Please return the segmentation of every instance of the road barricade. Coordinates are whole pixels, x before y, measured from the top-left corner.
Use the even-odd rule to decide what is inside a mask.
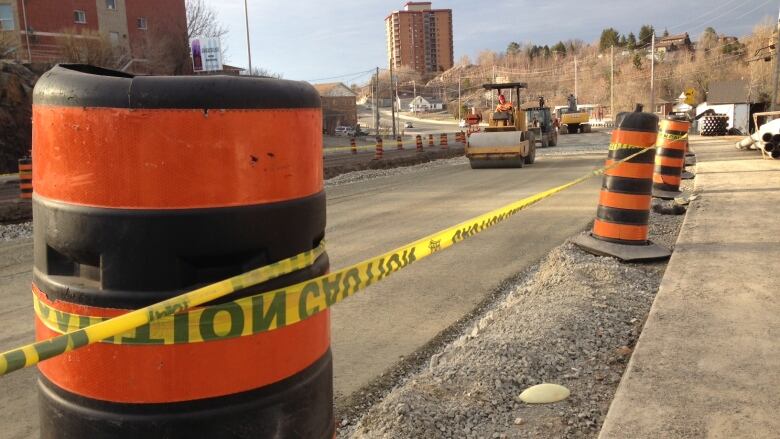
[[[20,199],[32,199],[33,193],[33,179],[32,158],[26,157],[18,160],[19,177]]]
[[[673,199],[683,194],[680,190],[681,176],[685,162],[685,154],[688,142],[688,131],[691,123],[687,121],[665,119],[660,122],[660,129],[658,135],[652,191],[653,197],[664,199]]]
[[[46,340],[84,325],[122,316],[135,321],[130,331],[107,333],[78,333],[60,344],[52,342],[5,359],[5,369],[59,352],[66,352],[39,364],[41,437],[295,437],[332,438],[334,434],[329,312],[323,312],[275,331],[258,331],[286,318],[271,297],[254,299],[251,320],[231,301],[212,301],[210,308],[196,308],[197,301],[177,299],[184,292],[262,267],[271,267],[272,276],[259,277],[253,285],[236,281],[205,290],[233,288],[232,301],[316,277],[328,272],[328,256],[318,246],[324,235],[325,205],[322,176],[322,137],[317,123],[322,118],[318,94],[309,84],[284,80],[211,76],[195,77],[143,77],[86,66],[57,66],[43,76],[34,89],[33,160],[37,163],[34,209],[34,292],[36,340]],[[163,326],[153,324],[160,316],[186,310]],[[162,302],[162,306],[139,315],[136,310]],[[191,92],[208,88],[209,94]]]

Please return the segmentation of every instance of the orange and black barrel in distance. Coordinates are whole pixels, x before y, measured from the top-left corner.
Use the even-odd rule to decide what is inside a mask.
[[[416,148],[417,152],[423,152],[423,144],[421,135],[417,134],[419,135],[416,135]]]
[[[433,147],[435,146],[434,141],[434,136],[433,134],[429,134],[428,137],[428,145],[429,147]]]
[[[350,145],[351,153],[353,154],[357,154],[356,138],[352,137],[350,139]]]
[[[661,121],[658,135],[652,191],[654,197],[665,199],[673,199],[681,194],[680,189],[681,177],[684,166],[688,140],[687,135],[691,124],[687,121],[666,119]]]
[[[445,133],[441,133],[440,136],[440,145],[441,149],[448,149],[448,135]]]
[[[27,157],[18,160],[19,177],[20,199],[31,199],[33,194],[32,162],[31,158]]]
[[[375,160],[379,160],[383,159],[383,139],[379,136],[377,136],[375,142],[375,155],[373,159]]]
[[[658,131],[658,120],[656,116],[647,113],[634,112],[623,115],[620,128],[613,130],[606,165],[610,165],[642,151],[646,151],[605,172],[596,217],[592,233],[595,238],[623,244],[644,245],[647,241],[655,152],[654,148]]]
[[[320,97],[307,83],[263,78],[215,76],[185,77],[138,76],[81,65],[59,65],[42,76],[35,87],[33,111],[34,211],[34,255],[33,294],[56,312],[109,318],[317,247],[325,233]],[[236,337],[211,331],[206,342],[189,342],[186,330],[173,344],[163,344],[151,333],[140,330],[122,343],[97,343],[39,363],[40,423],[42,438],[212,438],[255,437],[332,438],[335,432],[332,405],[332,370],[328,310],[300,322],[277,330]],[[328,272],[328,255],[322,255],[310,267],[235,293],[216,304],[290,285]],[[36,338],[41,341],[57,334],[36,316]]]

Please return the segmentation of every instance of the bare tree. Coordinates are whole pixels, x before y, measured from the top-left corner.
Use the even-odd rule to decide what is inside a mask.
[[[283,79],[283,74],[273,72],[265,68],[261,67],[253,67],[250,73],[251,76],[265,77],[279,79]]]
[[[209,37],[222,39],[228,33],[228,29],[223,26],[219,21],[216,11],[212,8],[205,4],[205,0],[186,0],[186,12],[188,27],[188,39],[199,37]]]
[[[95,31],[88,31],[80,32],[75,29],[71,29],[63,33],[64,35],[58,38],[58,45],[63,59],[68,62],[75,63],[89,64],[107,68],[118,68],[119,64],[126,52],[123,48],[111,44],[107,37]]]
[[[19,48],[19,44],[13,33],[8,31],[0,31],[0,59],[13,58],[18,57],[16,52]]]

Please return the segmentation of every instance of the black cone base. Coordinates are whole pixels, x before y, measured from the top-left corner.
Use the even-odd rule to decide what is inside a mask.
[[[692,173],[688,171],[683,171],[681,174],[681,179],[686,180],[690,180],[695,178],[695,174]]]
[[[652,191],[652,197],[668,200],[672,200],[682,195],[682,191],[669,191],[653,188]]]
[[[575,245],[590,253],[601,256],[612,256],[627,262],[651,261],[665,259],[671,256],[671,251],[666,248],[648,241],[647,245],[632,245],[618,244],[600,240],[595,238],[589,233],[585,234],[581,234],[572,240]]]
[[[685,166],[692,166],[696,164],[696,157],[694,156],[686,156],[685,159]]]

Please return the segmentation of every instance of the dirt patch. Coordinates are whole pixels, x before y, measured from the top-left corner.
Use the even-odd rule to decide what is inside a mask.
[[[443,334],[444,343],[437,348],[428,345],[414,362],[418,367],[392,379],[387,376],[384,381],[395,381],[385,397],[378,386],[369,387],[344,405],[336,404],[341,437],[368,438],[505,438],[528,437],[596,437],[659,286],[667,263],[625,264],[613,258],[592,256],[568,242],[554,250],[537,266],[513,279],[493,296],[495,300],[458,327],[456,336]],[[543,382],[561,383],[572,391],[571,396],[562,402],[548,405],[526,405],[516,398],[526,387]],[[684,217],[651,213],[651,239],[662,244],[674,244]],[[363,414],[359,407],[370,407]],[[380,401],[372,405],[367,400]]]

